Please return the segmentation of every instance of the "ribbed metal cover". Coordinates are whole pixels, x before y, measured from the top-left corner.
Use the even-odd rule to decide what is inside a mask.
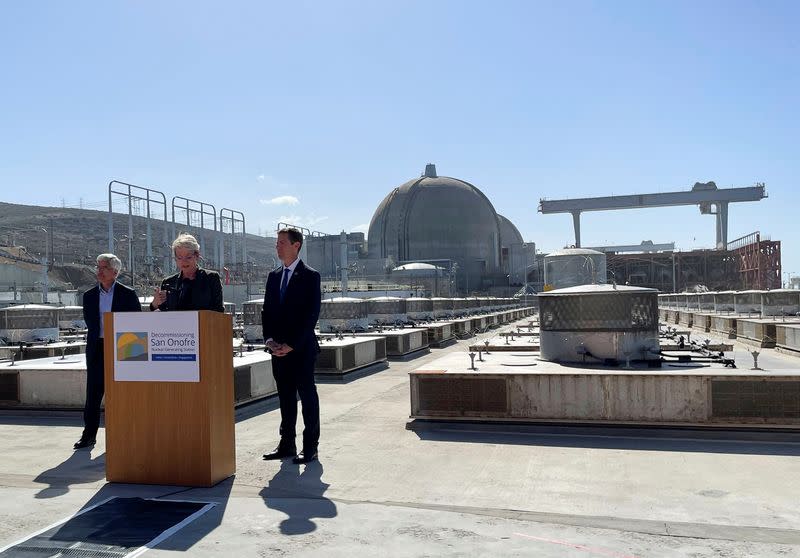
[[[738,310],[739,307],[750,309],[749,311],[760,311],[761,297],[762,291],[752,290],[748,291],[735,292],[734,296],[734,303]]]
[[[328,370],[336,368],[336,360],[337,348],[333,347],[327,347],[323,345],[316,361],[316,368]]]
[[[714,309],[716,312],[729,311],[734,311],[734,292],[727,291],[729,292],[718,292],[714,293]]]
[[[54,328],[58,328],[58,308],[41,305],[22,305],[0,309],[0,329],[6,329],[10,330],[21,329],[33,329]]]
[[[454,306],[454,299],[450,298],[436,297],[432,298],[433,310],[453,310]]]
[[[472,309],[476,309],[480,308],[480,300],[475,297],[471,297],[466,299],[466,304],[467,308]]]
[[[234,372],[234,394],[235,402],[245,401],[251,398],[252,385],[251,366],[243,366],[235,369]]]
[[[506,380],[501,378],[467,378],[429,377],[419,376],[417,380],[419,397],[417,412],[422,415],[469,416],[492,415],[506,415],[509,411],[509,405],[506,387]]]
[[[356,357],[355,346],[345,346],[341,348],[341,358],[342,370],[349,370],[355,368],[356,364]]]
[[[771,381],[747,380],[711,381],[711,392],[712,416],[716,418],[731,419],[739,419],[744,418],[770,420],[768,419],[800,420],[800,381]]]
[[[800,312],[800,291],[796,290],[781,289],[764,292],[761,296],[761,310],[762,316],[793,316]]]
[[[635,290],[608,290],[601,292],[572,293],[559,296],[539,296],[540,312],[540,327],[542,331],[658,331],[658,312],[657,291],[650,289]]]
[[[321,304],[320,315],[320,320],[333,319],[361,319],[367,317],[367,304],[363,299],[341,297],[328,300],[323,300]]]
[[[13,402],[19,402],[19,374],[16,372],[5,372],[0,374],[0,401]]]
[[[261,314],[263,307],[263,298],[249,301],[243,303],[242,308],[244,325],[260,325],[262,322],[262,318]]]
[[[375,315],[390,314],[394,315],[399,314],[404,314],[407,312],[406,307],[406,299],[393,297],[376,297],[374,298],[366,299],[367,311],[367,315]]]
[[[406,308],[408,313],[417,312],[431,312],[433,309],[433,301],[428,298],[419,298],[414,297],[406,299]]]
[[[78,306],[65,306],[58,308],[58,317],[59,321],[76,320],[81,320],[83,317],[83,311],[82,307]]]

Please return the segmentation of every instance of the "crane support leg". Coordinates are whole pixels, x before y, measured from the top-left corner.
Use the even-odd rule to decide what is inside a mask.
[[[575,235],[575,248],[581,248],[580,229],[580,217],[581,211],[572,211],[572,213]]]
[[[717,249],[726,249],[727,245],[728,227],[728,202],[721,202],[718,204],[716,217],[717,225]]]

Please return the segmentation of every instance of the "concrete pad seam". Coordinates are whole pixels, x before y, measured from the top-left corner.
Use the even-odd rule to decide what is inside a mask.
[[[389,501],[359,501],[334,498],[328,498],[333,501],[349,504],[368,504],[439,511],[472,515],[488,516],[530,522],[606,529],[618,531],[684,538],[784,544],[800,545],[800,530],[747,526],[696,523],[686,522],[668,522],[604,516],[588,516],[496,508],[480,508],[476,507]]]
[[[736,542],[743,542],[800,545],[800,530],[763,527],[743,525],[734,525],[637,519],[606,516],[595,516],[497,508],[492,508],[416,502],[358,500],[313,494],[307,494],[301,491],[282,489],[268,498],[316,501],[325,500],[348,505],[372,505],[414,509],[499,518],[537,523],[604,529],[622,532],[705,540],[722,540]],[[244,485],[236,483],[235,488],[263,489],[261,486]],[[238,495],[234,497],[255,497]]]

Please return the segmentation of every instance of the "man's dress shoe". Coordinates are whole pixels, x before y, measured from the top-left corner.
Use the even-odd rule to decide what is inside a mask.
[[[305,464],[317,460],[318,456],[317,451],[303,451],[293,458],[293,464]]]
[[[73,449],[78,450],[76,449],[81,449],[85,448],[92,447],[96,444],[96,440],[93,438],[84,438],[82,437],[74,444]]]
[[[263,455],[263,460],[274,460],[286,458],[291,457],[295,457],[297,454],[296,449],[288,449],[279,447],[271,452]]]

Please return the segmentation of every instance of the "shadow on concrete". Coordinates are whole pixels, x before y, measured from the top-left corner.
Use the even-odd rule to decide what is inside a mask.
[[[318,460],[303,466],[294,464],[289,460],[284,460],[280,469],[259,494],[268,508],[284,512],[288,517],[280,523],[280,532],[285,535],[296,535],[308,533],[316,530],[317,526],[312,518],[336,518],[337,510],[335,503],[323,496],[329,485],[321,481],[323,466]]]
[[[235,408],[235,421],[236,423],[253,418],[272,411],[279,410],[279,400],[276,393],[266,398],[250,402],[240,405]]]
[[[409,362],[417,359],[421,357],[429,355],[431,352],[430,346],[424,347],[411,352],[404,355],[396,356],[386,356],[390,362]]]
[[[415,432],[421,441],[454,442],[605,449],[711,453],[753,455],[800,456],[800,430],[765,429],[753,430],[731,428],[667,427],[534,424],[530,425],[470,423],[449,423],[419,420],[409,422],[407,428]]]
[[[35,494],[35,498],[40,499],[54,498],[68,493],[71,485],[95,482],[105,478],[105,453],[101,453],[93,458],[89,450],[84,449],[75,451],[64,461],[56,466],[42,472],[33,479],[34,482],[48,485]]]
[[[70,426],[83,427],[83,409],[76,410],[24,409],[2,409],[0,412],[0,425],[27,426],[40,426],[44,425],[61,426]]]
[[[346,384],[360,379],[365,378],[382,371],[389,369],[389,362],[379,362],[345,374],[337,374],[315,373],[315,383],[320,384]]]
[[[212,487],[204,488],[176,488],[171,492],[157,496],[162,499],[186,500],[204,502],[213,502],[217,505],[169,538],[157,546],[158,549],[171,550],[185,552],[221,525],[235,480],[235,474]]]

